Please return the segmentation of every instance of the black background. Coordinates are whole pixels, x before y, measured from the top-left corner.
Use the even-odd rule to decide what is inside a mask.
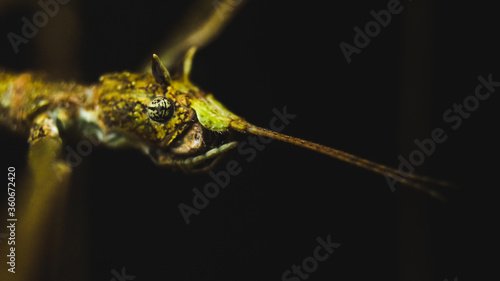
[[[373,18],[368,12],[385,8],[388,1],[365,1],[326,3],[299,1],[249,1],[217,40],[198,52],[195,58],[192,79],[199,86],[213,93],[222,103],[254,124],[266,127],[273,116],[272,109],[286,107],[289,112],[297,115],[285,129],[285,133],[321,143],[392,166],[397,166],[401,147],[416,148],[410,141],[429,137],[433,128],[443,128],[448,137],[416,172],[458,183],[462,190],[448,194],[449,202],[443,203],[399,184],[393,194],[383,177],[309,151],[276,141],[269,144],[250,162],[235,152],[230,158],[241,164],[242,170],[215,199],[186,225],[178,209],[180,203],[192,204],[193,188],[201,189],[212,179],[207,175],[188,175],[156,167],[148,158],[134,150],[112,150],[99,146],[74,170],[71,203],[67,211],[69,218],[84,225],[87,239],[73,244],[70,237],[64,243],[88,250],[88,277],[93,280],[110,281],[112,268],[120,272],[122,267],[137,280],[281,280],[282,273],[313,253],[317,236],[342,244],[307,280],[453,280],[479,280],[499,262],[486,257],[496,251],[493,242],[497,199],[492,192],[498,187],[497,118],[498,96],[494,93],[454,131],[441,117],[445,111],[474,93],[480,75],[498,80],[498,15],[493,7],[438,2],[432,12],[422,13],[414,26],[433,18],[430,53],[413,48],[411,53],[403,53],[403,37],[410,45],[419,46],[419,37],[406,33],[403,18],[424,1],[402,1],[403,10],[348,64],[339,47],[340,41],[353,44],[354,26],[362,27]],[[67,5],[75,5],[78,26],[78,44],[66,44],[64,38],[55,39],[51,48],[62,50],[69,45],[78,45],[71,79],[92,84],[103,73],[126,70],[136,71],[153,52],[160,52],[160,43],[190,5],[190,1],[75,1]],[[426,129],[409,136],[409,144],[397,143],[400,130],[401,69],[413,67],[404,63],[403,55],[430,60],[431,97],[425,111],[418,111],[412,118],[425,120]],[[20,33],[21,17],[30,16],[39,9],[35,1],[6,5],[0,11],[0,66],[13,71],[39,70],[51,72],[52,66],[40,62],[37,45],[47,43],[35,38],[14,53],[6,36],[8,32]],[[2,170],[15,165],[22,179],[27,155],[26,139],[2,129],[0,144]]]

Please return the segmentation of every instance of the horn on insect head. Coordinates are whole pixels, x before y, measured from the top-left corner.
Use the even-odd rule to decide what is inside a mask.
[[[171,86],[171,77],[169,72],[156,54],[153,54],[152,59],[152,73],[157,83],[167,86]]]
[[[198,49],[194,46],[190,48],[189,48],[185,55],[182,66],[182,75],[184,82],[186,82],[190,83],[189,80],[190,73],[191,71],[193,58],[197,50]]]
[[[302,139],[286,135],[273,131],[253,125],[241,119],[230,122],[230,127],[235,130],[244,133],[267,137],[305,148],[328,156],[385,176],[385,177],[409,186],[426,193],[431,196],[443,201],[447,201],[439,192],[434,189],[429,187],[428,185],[451,188],[456,188],[455,185],[446,181],[416,174],[400,172],[399,170],[356,156],[340,150]]]

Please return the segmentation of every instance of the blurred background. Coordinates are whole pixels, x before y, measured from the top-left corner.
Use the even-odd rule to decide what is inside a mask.
[[[486,255],[495,252],[497,202],[495,196],[498,151],[497,144],[498,97],[493,93],[454,130],[442,114],[474,93],[480,75],[500,82],[496,9],[487,6],[427,1],[401,1],[401,13],[392,15],[390,22],[348,63],[339,46],[342,41],[353,46],[356,26],[364,30],[366,24],[374,19],[369,11],[385,9],[390,1],[329,2],[226,1],[221,18],[239,11],[215,40],[197,53],[193,66],[192,81],[213,94],[231,110],[257,125],[268,127],[275,107],[297,115],[282,132],[334,147],[394,167],[416,147],[413,140],[429,138],[433,129],[442,128],[448,137],[415,172],[459,184],[461,190],[444,192],[449,201],[442,202],[398,184],[393,193],[383,177],[309,151],[275,141],[267,145],[248,163],[246,155],[232,154],[229,158],[241,164],[242,172],[230,179],[230,184],[186,225],[178,209],[180,202],[192,206],[193,188],[201,189],[212,179],[207,175],[189,175],[156,167],[146,156],[135,150],[111,150],[98,145],[74,170],[61,229],[40,229],[46,233],[59,232],[58,238],[47,241],[46,257],[40,264],[50,264],[38,275],[40,280],[110,280],[125,267],[127,276],[135,276],[135,280],[282,280],[282,274],[313,254],[317,237],[331,237],[340,247],[309,276],[308,280],[365,280],[375,278],[390,280],[480,280],[499,263]],[[41,71],[56,79],[71,80],[86,84],[95,83],[101,74],[120,71],[140,71],[151,55],[165,49],[164,42],[192,7],[198,4],[194,1],[69,1],[25,44],[20,44],[16,54],[7,36],[10,32],[22,35],[23,17],[30,19],[41,9],[37,1],[2,1],[0,7],[0,67],[12,72]],[[21,198],[23,177],[27,177],[27,140],[2,128],[0,132],[0,168],[15,166]],[[1,277],[5,276],[7,248],[6,240],[0,238]],[[2,218],[7,208],[7,192],[1,191],[0,196]],[[214,10],[221,9],[221,1],[208,1]],[[74,148],[80,139],[76,136],[67,144]],[[8,233],[1,221],[0,233]]]

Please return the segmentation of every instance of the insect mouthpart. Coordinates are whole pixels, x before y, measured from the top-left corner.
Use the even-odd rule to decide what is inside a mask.
[[[155,97],[148,106],[147,111],[149,118],[157,122],[164,122],[171,118],[173,111],[174,113],[174,108],[173,103],[168,100],[167,98],[163,97]]]
[[[192,123],[189,129],[180,136],[172,145],[170,151],[178,155],[191,155],[195,153],[199,153],[199,151],[204,149],[205,144],[205,133],[203,127],[198,123]]]
[[[234,141],[228,142],[227,138],[223,136],[219,133],[208,130],[195,120],[186,124],[187,128],[180,134],[176,138],[168,147],[161,147],[150,151],[151,158],[157,163],[171,166],[175,169],[179,169],[188,172],[205,172],[213,168],[227,151],[233,149],[237,146],[238,142]]]

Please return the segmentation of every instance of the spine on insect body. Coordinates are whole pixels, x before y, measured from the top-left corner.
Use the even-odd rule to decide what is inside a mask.
[[[64,109],[66,114],[76,114],[79,107],[91,106],[94,102],[95,90],[93,86],[83,86],[75,83],[57,82],[50,81],[42,75],[28,72],[24,73],[16,74],[0,71],[0,124],[9,128],[14,131],[25,134],[29,133],[34,118],[39,114],[43,112],[47,112],[55,114],[57,110]]]

